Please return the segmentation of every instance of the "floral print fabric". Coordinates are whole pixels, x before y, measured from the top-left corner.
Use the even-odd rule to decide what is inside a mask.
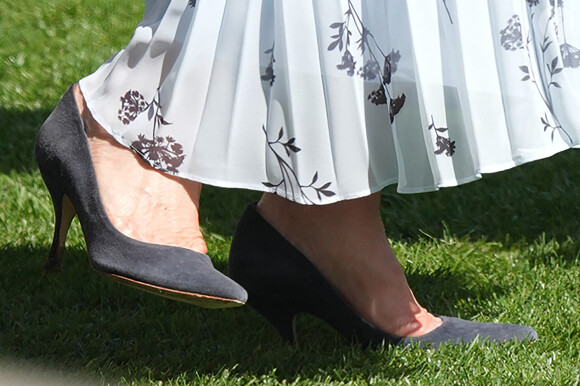
[[[472,181],[483,173],[499,171],[580,145],[580,2],[556,0],[490,0],[484,3],[455,0],[147,0],[145,14],[128,46],[79,83],[93,117],[121,143],[133,149],[154,167],[172,174],[210,184],[274,192],[302,204],[325,204],[370,194],[396,182],[398,191],[408,193],[427,191]]]

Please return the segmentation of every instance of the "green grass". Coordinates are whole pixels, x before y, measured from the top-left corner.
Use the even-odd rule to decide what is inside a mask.
[[[386,228],[419,300],[436,312],[478,320],[522,323],[536,327],[541,339],[535,343],[447,347],[437,351],[381,347],[372,350],[350,345],[313,317],[299,319],[300,348],[290,347],[281,342],[272,328],[250,308],[221,311],[205,310],[147,295],[101,278],[90,271],[80,228],[76,222],[69,237],[62,274],[46,276],[41,269],[52,235],[53,208],[31,155],[35,132],[69,84],[94,71],[103,61],[127,43],[142,12],[141,2],[117,2],[102,0],[49,2],[0,0],[0,262],[0,384],[9,376],[46,381],[64,378],[74,384],[81,381],[138,384],[321,384],[325,383],[476,384],[580,384],[580,334],[579,285],[580,281],[580,152],[571,151],[460,187],[427,194],[405,196],[396,194],[393,188],[385,189],[382,207]],[[219,269],[225,269],[228,248],[236,221],[246,203],[258,197],[255,192],[205,188],[201,215],[212,258]]]

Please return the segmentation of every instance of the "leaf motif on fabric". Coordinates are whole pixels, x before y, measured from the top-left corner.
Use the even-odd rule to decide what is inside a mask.
[[[290,138],[286,141],[283,140],[285,134],[283,126],[280,130],[275,141],[269,141],[266,128],[262,125],[262,129],[266,137],[266,141],[268,148],[275,157],[280,174],[279,181],[275,182],[269,181],[261,182],[265,187],[272,189],[277,193],[283,193],[284,197],[289,198],[294,197],[294,199],[310,204],[316,204],[310,196],[313,191],[320,202],[325,197],[331,197],[336,195],[335,191],[330,190],[331,182],[323,183],[317,186],[319,179],[319,173],[317,170],[313,175],[309,184],[307,185],[300,183],[298,174],[294,169],[290,162],[290,158],[297,155],[302,149],[297,146],[295,137]],[[282,156],[286,153],[286,157]],[[283,152],[278,149],[283,149]]]
[[[525,40],[522,34],[522,28],[519,15],[514,15],[509,19],[506,27],[500,31],[500,42],[506,50],[513,51],[520,48],[526,50],[528,60],[526,64],[518,66],[523,75],[520,81],[528,82],[544,103],[546,110],[544,116],[539,119],[544,132],[550,132],[550,139],[554,140],[556,131],[561,133],[568,142],[573,143],[570,135],[560,124],[554,110],[554,105],[551,92],[555,89],[562,89],[562,85],[558,80],[560,74],[567,70],[571,70],[580,67],[580,50],[566,42],[565,30],[560,31],[556,20],[557,16],[556,7],[561,9],[559,10],[560,16],[564,17],[564,2],[560,0],[550,0],[551,10],[549,14],[536,14],[533,8],[539,4],[540,0],[526,0],[529,8],[530,25],[544,24],[537,30],[542,31],[543,35],[538,34],[537,39],[540,49],[536,50],[532,42],[532,36],[529,32]],[[549,124],[548,115],[556,122]],[[539,17],[545,18],[540,21],[535,21]],[[554,47],[559,47],[558,52]]]

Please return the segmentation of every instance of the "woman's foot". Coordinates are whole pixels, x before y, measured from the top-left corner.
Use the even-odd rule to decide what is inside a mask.
[[[320,206],[308,206],[297,204],[272,194],[265,194],[258,204],[258,210],[262,216],[292,244],[308,258],[361,316],[385,332],[402,337],[415,337],[423,335],[440,326],[443,322],[418,304],[408,285],[404,274],[386,238],[384,228],[379,213],[380,194],[378,193],[360,199],[344,201],[335,204]]]
[[[75,89],[75,97],[86,129],[102,202],[108,216],[114,226],[125,235],[138,240],[150,243],[184,247],[206,254],[207,248],[200,230],[198,212],[202,183],[175,177],[158,171],[146,163],[131,150],[119,144],[94,120],[77,85]]]

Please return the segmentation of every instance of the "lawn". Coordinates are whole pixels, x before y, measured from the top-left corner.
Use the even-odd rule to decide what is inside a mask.
[[[104,0],[18,1],[0,0],[0,254],[0,384],[21,383],[122,384],[343,384],[580,384],[580,295],[580,151],[567,151],[551,158],[483,178],[474,183],[429,194],[399,195],[392,186],[383,192],[382,210],[387,232],[419,300],[437,313],[477,320],[527,324],[536,328],[541,339],[532,343],[484,344],[428,350],[382,347],[370,349],[350,344],[317,320],[306,315],[299,320],[300,347],[287,346],[255,311],[248,307],[232,310],[206,310],[148,295],[99,277],[87,265],[86,250],[78,222],[73,224],[64,258],[63,271],[57,275],[44,274],[41,268],[51,243],[53,214],[51,203],[32,156],[35,133],[69,84],[90,73],[128,42],[143,11],[141,2],[116,2]],[[248,202],[260,196],[253,192],[205,187],[201,217],[210,255],[218,268],[225,270],[228,250],[236,220]]]

